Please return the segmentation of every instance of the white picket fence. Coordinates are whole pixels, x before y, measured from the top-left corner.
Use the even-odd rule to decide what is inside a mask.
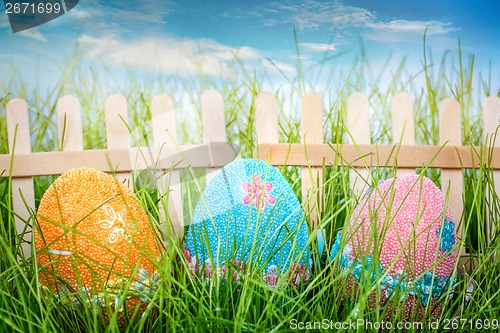
[[[485,141],[482,147],[462,146],[461,133],[460,104],[452,99],[445,99],[439,104],[440,146],[415,146],[413,103],[410,95],[400,92],[393,97],[392,110],[393,145],[379,145],[370,141],[369,105],[367,97],[360,93],[351,94],[347,102],[347,129],[350,134],[350,144],[324,143],[322,115],[324,111],[320,97],[315,94],[305,94],[301,100],[301,144],[278,143],[278,101],[270,92],[262,92],[256,98],[256,119],[257,145],[255,157],[266,160],[276,166],[301,166],[303,207],[309,214],[310,225],[315,226],[321,211],[321,183],[323,166],[338,165],[350,167],[350,183],[355,193],[360,193],[369,183],[370,167],[385,166],[397,166],[398,173],[412,172],[421,167],[441,168],[442,190],[449,195],[449,203],[457,219],[463,214],[463,169],[485,166],[493,171],[496,193],[500,193],[500,139],[491,142],[500,123],[500,97],[487,97],[483,104],[484,130]],[[10,154],[0,155],[0,177],[12,177],[13,208],[16,213],[16,224],[19,234],[24,234],[23,251],[27,257],[30,253],[31,228],[34,206],[33,176],[56,175],[76,167],[93,167],[106,172],[114,172],[119,180],[130,183],[131,172],[152,167],[167,170],[157,183],[161,195],[170,192],[167,200],[169,216],[178,234],[182,234],[183,216],[179,170],[188,167],[220,168],[230,162],[233,156],[232,146],[227,143],[223,96],[214,90],[203,93],[201,103],[204,145],[183,145],[176,142],[175,114],[172,99],[164,95],[154,97],[151,104],[154,147],[130,147],[130,130],[125,123],[128,119],[127,102],[122,95],[112,95],[105,100],[107,150],[83,150],[81,108],[78,100],[70,96],[63,97],[57,103],[61,151],[38,153],[31,153],[28,104],[20,99],[12,99],[7,106],[8,135]],[[215,175],[212,171],[207,177],[207,182]],[[460,239],[464,233],[460,228],[457,233]],[[486,233],[491,236],[495,231],[491,228]],[[162,164],[167,159],[169,164]]]

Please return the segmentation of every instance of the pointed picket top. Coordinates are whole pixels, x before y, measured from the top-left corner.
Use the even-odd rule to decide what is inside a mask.
[[[226,142],[226,132],[224,112],[224,103],[222,95],[218,91],[212,90],[202,93],[201,100],[202,118],[204,138],[205,143],[214,142]]]
[[[439,114],[439,135],[440,145],[448,144],[446,145],[461,146],[462,144],[460,106],[456,100],[449,98],[442,101],[438,104]],[[463,200],[462,196],[464,183],[462,170],[447,170],[443,169],[441,172],[441,188],[444,194],[447,196],[449,205],[454,215],[457,236],[460,240],[464,237],[462,224],[460,222],[463,209]]]
[[[208,90],[202,94],[201,99],[202,120],[204,141],[207,145],[212,142],[227,142],[224,108],[224,103],[222,95],[218,91],[212,90]],[[206,183],[207,184],[213,179],[218,169],[216,168],[211,168],[207,170]]]
[[[108,97],[105,101],[106,132],[107,134],[107,145],[109,149],[127,148],[130,147],[128,123],[128,116],[127,103],[126,98],[122,95],[116,94]]]
[[[182,201],[182,196],[180,180],[180,170],[161,171],[161,175],[157,177],[157,185],[160,192],[161,202],[160,212],[163,221],[167,221],[167,214],[170,219],[172,225],[163,229],[166,233],[168,229],[180,240],[183,236],[183,227],[182,218],[183,214]],[[160,152],[168,146],[173,146],[178,145],[177,138],[176,117],[172,99],[165,95],[158,95],[153,98],[151,104],[153,135],[154,145],[160,149]]]
[[[364,144],[371,144],[371,134],[368,109],[369,105],[368,97],[358,91],[349,96],[347,103],[347,127],[350,134],[348,141],[349,143]]]
[[[153,140],[156,146],[160,146],[164,144],[172,145],[176,144],[177,130],[175,113],[173,107],[173,101],[169,96],[163,95],[157,95],[152,99],[151,106],[152,118]]]
[[[309,144],[323,144],[323,138],[322,103],[320,97],[316,94],[305,94],[301,100],[301,142]],[[309,218],[312,226],[316,226],[318,222],[318,215],[321,211],[321,202],[322,168],[318,167],[306,167],[301,169],[302,187],[302,195],[303,205],[305,212],[310,212]]]
[[[78,99],[72,96],[64,96],[58,100],[56,108],[57,108],[59,133],[59,139],[61,150],[66,151],[79,151],[83,150],[82,120],[81,119],[81,108]]]
[[[460,107],[458,102],[453,99],[449,98],[442,101],[438,104],[439,114],[439,130],[440,144],[442,145],[446,143],[450,145],[462,146],[461,122]]]
[[[398,145],[415,145],[414,113],[412,97],[407,93],[397,93],[393,98],[391,106],[392,116],[392,124],[393,144]],[[397,175],[408,173],[414,173],[416,169],[410,168],[399,168],[395,171]]]
[[[28,108],[27,102],[19,98],[15,98],[8,102],[6,112],[7,118],[8,136],[9,150],[12,154],[14,150],[16,154],[27,153],[31,152],[29,121]],[[16,146],[12,147],[15,139]],[[17,134],[16,131],[16,126],[17,128]]]
[[[411,96],[407,93],[397,93],[394,97],[391,106],[393,127],[392,125],[393,133],[393,143],[396,144],[411,145],[415,145],[414,113],[413,108],[413,101]]]
[[[323,128],[322,109],[322,105],[321,98],[316,94],[310,94],[312,93],[303,95],[301,102],[301,141],[308,143],[323,143]]]
[[[349,96],[347,103],[347,129],[349,133],[348,142],[355,145],[370,144],[371,142],[371,134],[369,118],[369,104],[368,97],[361,93],[357,92]],[[370,171],[366,168],[357,168],[349,170],[350,187],[356,195],[364,192],[370,181]]]
[[[485,139],[487,134],[491,140],[500,125],[500,98],[495,96],[490,96],[485,99],[483,106],[483,125],[484,127]],[[491,145],[496,147],[500,146],[500,133],[499,133],[494,143],[490,141],[488,142],[484,142],[488,145]]]
[[[256,125],[257,142],[258,144],[269,143],[279,143],[278,128],[278,104],[275,96],[269,92],[262,92],[257,95],[255,102],[256,114]]]
[[[130,141],[129,136],[130,132],[128,126],[128,117],[127,102],[125,97],[119,94],[115,94],[108,97],[105,101],[106,135],[107,133],[107,145],[108,149],[117,149],[130,148]],[[116,178],[121,182],[125,183],[129,188],[133,188],[133,185],[131,181],[131,173],[124,172],[115,174]]]
[[[25,258],[29,258],[31,254],[30,249],[30,245],[32,237],[32,224],[30,210],[35,208],[34,196],[33,177],[11,178],[13,211],[16,213],[15,219],[16,229],[19,235],[23,235],[21,247],[24,254]],[[16,154],[27,154],[31,153],[30,131],[28,107],[27,103],[21,99],[16,98],[8,102],[6,109],[9,152]],[[14,155],[13,163],[14,170],[16,166],[16,159]]]

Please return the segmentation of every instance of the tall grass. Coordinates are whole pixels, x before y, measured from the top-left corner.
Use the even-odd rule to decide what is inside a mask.
[[[157,292],[152,296],[143,316],[134,312],[124,325],[120,324],[117,311],[110,307],[97,311],[77,293],[75,305],[68,305],[52,295],[44,294],[38,281],[36,260],[20,257],[19,244],[22,240],[16,233],[8,178],[0,178],[0,332],[109,331],[250,331],[257,332],[290,330],[292,322],[345,322],[349,320],[365,319],[374,322],[384,320],[391,311],[390,322],[403,321],[403,316],[393,304],[370,309],[368,296],[374,288],[368,284],[347,301],[342,297],[348,293],[345,279],[333,273],[338,262],[329,263],[328,255],[312,251],[314,270],[311,282],[298,289],[268,287],[255,276],[244,275],[238,288],[225,285],[216,280],[208,283],[190,275],[180,246],[167,247],[164,261],[158,266],[162,279]],[[314,69],[303,68],[297,41],[297,76],[285,78],[286,84],[275,91],[279,102],[280,142],[300,143],[298,99],[306,92],[313,91],[320,94],[324,103],[324,142],[345,143],[348,137],[345,129],[347,96],[358,90],[369,92],[371,106],[372,142],[383,143],[391,142],[390,100],[397,91],[406,91],[413,96],[415,109],[416,141],[420,144],[438,144],[437,103],[445,97],[454,97],[461,103],[463,144],[482,144],[481,102],[491,91],[491,80],[482,77],[474,84],[474,58],[465,61],[460,50],[458,66],[450,61],[446,54],[438,65],[432,60],[432,54],[424,47],[422,69],[417,73],[408,73],[403,58],[386,87],[380,87],[380,77],[386,74],[386,67],[373,69],[365,55],[360,57],[346,75],[326,65],[327,61],[335,61],[335,56],[325,56],[320,71],[330,70],[328,84],[323,91],[318,87],[319,77],[307,77]],[[151,129],[146,128],[151,117],[149,102],[156,92],[172,94],[176,105],[186,110],[187,115],[178,119],[179,143],[201,143],[201,125],[192,119],[200,119],[199,96],[203,89],[215,88],[221,92],[225,100],[227,140],[240,146],[240,157],[251,157],[256,144],[255,123],[255,97],[262,89],[262,78],[248,70],[238,58],[234,67],[240,73],[238,79],[219,79],[201,75],[197,78],[173,79],[160,77],[152,83],[141,83],[131,74],[124,90],[129,106],[131,129],[146,127],[144,134],[139,143],[151,144]],[[453,298],[447,299],[439,317],[442,323],[453,318],[472,320],[499,319],[500,307],[500,243],[498,239],[500,202],[490,170],[465,170],[464,211],[461,220],[469,236],[461,243],[477,258],[478,266],[467,275],[457,273],[458,281]],[[26,99],[30,108],[32,151],[51,151],[59,149],[55,112],[55,101],[64,94],[73,94],[82,103],[85,149],[105,148],[104,97],[117,90],[103,82],[101,72],[82,69],[76,57],[68,61],[57,87],[45,94],[35,89],[29,92],[19,76],[13,75],[10,82],[0,83],[0,153],[8,153],[5,108],[7,102],[15,96]],[[327,250],[333,243],[336,232],[348,223],[357,200],[349,187],[348,169],[335,167],[324,167],[322,212],[319,217],[319,226],[327,229]],[[161,222],[161,215],[155,207],[158,199],[155,193],[137,185],[135,190],[154,221]],[[300,171],[293,167],[281,167],[280,171],[289,182],[298,197],[302,201]],[[55,177],[35,177],[36,205]],[[199,195],[187,189],[185,207],[192,211]],[[438,183],[440,170],[427,169],[425,173]],[[496,233],[487,241],[487,224],[496,224]],[[376,179],[390,175],[393,170],[374,170]],[[423,77],[425,86],[417,86],[416,80]],[[471,281],[475,287],[469,295],[467,289]],[[312,236],[309,244],[314,245],[316,240]],[[190,176],[187,171],[183,176],[187,180]],[[175,92],[167,90],[175,85]]]

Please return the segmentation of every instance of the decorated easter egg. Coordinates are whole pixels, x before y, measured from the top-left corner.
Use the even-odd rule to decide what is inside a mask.
[[[430,179],[413,174],[406,174],[379,183],[377,187],[369,190],[354,210],[349,224],[337,234],[336,240],[330,254],[331,259],[336,258],[338,263],[335,273],[348,277],[347,289],[352,296],[356,288],[368,284],[380,287],[378,299],[375,291],[369,296],[372,309],[390,302],[404,303],[403,316],[407,318],[411,316],[420,317],[426,315],[434,316],[438,313],[445,295],[450,296],[454,285],[453,271],[457,260],[455,224],[451,210],[446,205],[445,196]],[[396,303],[392,303],[394,311],[399,307]]]
[[[57,297],[71,305],[77,304],[82,305],[82,301],[99,305],[101,309],[105,306],[116,307],[117,301],[127,287],[125,305],[132,306],[138,305],[143,310],[157,287],[159,280],[156,267],[160,253],[155,234],[155,228],[150,222],[144,209],[139,205],[138,200],[132,191],[113,177],[103,172],[89,168],[77,168],[66,172],[55,180],[42,197],[37,213],[38,227],[34,237],[40,282],[46,291],[55,293]]]
[[[254,274],[273,287],[280,283],[298,285],[310,278],[310,253],[307,245],[308,229],[302,208],[291,187],[277,169],[262,160],[243,159],[234,161],[223,168],[206,187],[193,213],[193,220],[186,237],[184,253],[192,273],[206,279],[218,278],[239,281],[242,274]]]

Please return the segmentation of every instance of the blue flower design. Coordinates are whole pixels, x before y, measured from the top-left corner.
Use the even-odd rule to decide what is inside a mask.
[[[410,291],[411,288],[407,288],[407,283],[404,281],[403,272],[404,271],[400,270],[393,275],[383,274],[383,279],[381,283],[381,289],[386,291],[386,299],[390,299],[398,290],[401,295],[401,301],[404,301],[405,293]]]
[[[158,272],[153,272],[151,276],[149,274],[147,270],[143,268],[140,268],[138,274],[140,279],[133,285],[136,290],[138,296],[141,296],[140,300],[144,303],[149,302],[153,295],[157,292],[158,286],[160,282],[160,278]]]
[[[416,281],[416,286],[419,292],[419,294],[421,301],[424,306],[427,306],[429,299],[429,293],[430,295],[433,279],[433,274],[429,272],[427,272],[427,273],[423,275],[421,279]]]
[[[416,287],[420,295],[420,298],[424,306],[427,306],[429,298],[433,297],[431,298],[439,297],[443,292],[447,286],[450,281],[449,277],[444,277],[442,281],[440,279],[438,275],[435,275],[430,272],[426,272],[421,278],[421,279],[416,281]]]
[[[406,288],[406,283],[403,278],[403,272],[404,271],[400,270],[396,272],[393,277],[393,282],[392,289],[400,288],[400,290],[404,291]]]
[[[388,290],[392,291],[392,289],[394,281],[393,277],[389,275],[385,275],[384,273],[382,281],[380,283],[381,289],[384,290]]]
[[[364,262],[364,268],[361,262],[356,261],[353,266],[353,271],[352,273],[356,279],[357,280],[361,282],[363,282],[363,278],[364,276],[363,272],[369,272],[369,280],[373,282],[377,280],[379,274],[382,272],[383,268],[382,264],[379,264],[379,269],[378,273],[375,266],[375,262],[372,266],[372,257],[370,256],[365,256],[367,257],[363,257],[362,262]]]
[[[363,266],[357,260],[353,265],[353,271],[352,273],[356,279],[356,280],[360,281],[361,277],[363,273]],[[367,259],[371,261],[371,258]]]
[[[443,278],[443,280],[438,283],[438,288],[440,291],[440,293],[446,288],[448,283],[450,282],[450,278],[447,276]]]
[[[330,254],[330,260],[334,260],[333,259],[338,253],[340,248],[340,244],[342,235],[342,231],[339,231],[337,234],[335,242],[331,249]]]
[[[442,230],[440,226],[437,231],[439,236],[440,234],[441,236],[441,251],[446,252],[450,251],[453,247],[455,243],[455,237],[453,236],[453,232],[455,228],[454,222],[450,220],[450,221],[444,219],[443,224],[443,228]]]
[[[341,269],[344,269],[350,267],[353,261],[350,259],[350,255],[352,251],[351,245],[347,244],[341,251],[340,246],[342,235],[342,231],[338,231],[335,242],[331,249],[330,254],[330,259],[332,262],[334,258],[341,252],[341,256],[339,261],[339,265]]]
[[[341,268],[346,268],[350,266],[352,262],[352,261],[350,258],[350,256],[352,252],[352,247],[348,244],[343,248],[342,253],[340,264]]]
[[[441,278],[431,272],[427,272],[418,279],[411,281],[406,281],[403,270],[399,270],[392,275],[383,272],[383,265],[379,263],[374,262],[372,256],[366,256],[359,260],[350,260],[349,258],[352,250],[350,246],[346,245],[342,252],[340,263],[341,270],[345,272],[348,268],[352,269],[351,274],[360,284],[368,281],[374,284],[380,279],[380,288],[385,291],[387,299],[392,299],[394,295],[400,295],[398,300],[403,301],[409,295],[413,295],[420,298],[423,305],[427,306],[430,299],[436,298],[443,294],[449,287],[453,288],[456,284],[456,278],[452,281],[449,276]],[[339,250],[335,245],[332,249],[332,255],[337,255]]]

